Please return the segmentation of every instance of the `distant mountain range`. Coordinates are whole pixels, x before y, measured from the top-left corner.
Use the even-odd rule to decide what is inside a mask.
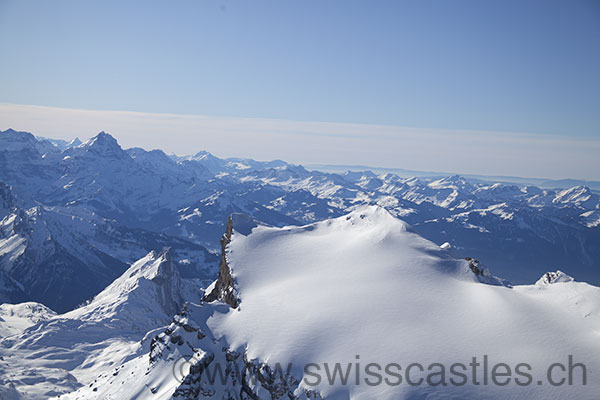
[[[586,186],[595,191],[600,191],[600,181],[594,181],[574,179],[556,179],[517,177],[513,176],[504,176],[463,174],[463,176],[472,182],[486,183],[487,182],[524,185],[533,185],[547,189],[562,189],[577,186]],[[348,171],[371,171],[377,173],[391,173],[403,177],[441,178],[446,176],[453,175],[452,173],[442,172],[420,171],[397,168],[388,168],[358,165],[313,164],[305,166],[308,168],[323,171],[338,173],[342,173]]]
[[[395,174],[368,171],[336,173],[313,171],[281,161],[263,162],[240,158],[220,159],[204,151],[185,157],[167,155],[159,150],[123,149],[113,137],[103,132],[83,143],[77,139],[69,143],[38,138],[28,132],[0,131],[0,297],[5,301],[38,301],[59,312],[67,311],[93,297],[148,251],[170,247],[181,275],[207,283],[216,276],[220,238],[230,213],[241,212],[274,226],[299,225],[341,216],[364,204],[378,205],[412,225],[418,233],[440,245],[447,241],[457,255],[477,258],[505,278],[515,283],[532,282],[547,270],[560,268],[578,279],[600,284],[600,197],[587,186],[578,186],[557,190],[533,186],[474,181],[460,176],[449,176],[441,178],[403,178]]]
[[[49,141],[26,132],[0,131],[0,399],[166,399],[229,398],[262,399],[379,398],[383,399],[452,398],[594,398],[600,384],[589,375],[587,385],[557,387],[539,379],[550,364],[570,362],[569,355],[592,371],[599,370],[600,288],[581,281],[600,284],[600,197],[584,184],[558,189],[477,180],[460,176],[404,177],[389,172],[367,171],[321,172],[281,161],[261,162],[239,158],[222,159],[203,151],[183,157],[137,148],[123,149],[113,137],[103,132],[86,141]],[[370,363],[379,363],[381,379],[398,378],[386,368],[402,361],[447,366],[487,355],[495,362],[531,365],[531,385],[481,385],[468,381],[463,385],[347,384],[305,371],[305,366],[350,365],[354,375]]]

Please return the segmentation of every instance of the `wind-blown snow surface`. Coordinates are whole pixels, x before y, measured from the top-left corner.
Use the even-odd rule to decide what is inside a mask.
[[[154,338],[151,355],[138,356],[120,367],[118,377],[105,372],[95,383],[63,398],[74,399],[102,398],[109,399],[141,398],[168,399],[176,392],[180,398],[190,399],[201,393],[216,398],[226,395],[239,395],[242,390],[239,381],[212,385],[199,374],[212,363],[233,363],[244,358],[245,365],[292,363],[291,375],[297,380],[288,389],[302,399],[312,395],[314,390],[327,398],[385,399],[422,398],[471,398],[594,399],[600,391],[600,288],[567,279],[560,271],[534,285],[510,287],[483,283],[468,261],[453,258],[450,253],[416,234],[410,226],[377,207],[362,207],[346,216],[305,226],[277,228],[258,225],[250,231],[236,228],[234,219],[232,239],[226,247],[227,265],[234,279],[240,306],[234,309],[217,301],[187,308],[164,332]],[[356,386],[354,375],[357,361],[363,367],[369,363],[406,365],[418,362],[426,367],[432,363],[444,363],[448,386],[370,385],[361,380]],[[521,362],[531,365],[532,383],[526,386],[516,385],[514,379],[506,386],[475,384],[470,381],[463,387],[448,384],[450,366],[454,363],[469,364],[474,356],[481,362],[485,354],[491,364],[506,363],[513,368]],[[567,365],[569,354],[577,362],[586,364],[588,376],[587,385],[583,387],[578,374],[574,386],[551,386],[546,379],[546,369],[556,361]],[[350,382],[344,386],[340,380],[330,386],[323,369],[324,363],[353,366]],[[199,360],[182,385],[170,375],[179,356],[194,357]],[[320,364],[322,381],[314,387],[315,377],[305,374],[303,370],[308,363]],[[272,391],[266,391],[264,384],[251,388],[262,398],[270,398]],[[427,375],[417,373],[412,375],[413,381]],[[483,381],[481,366],[477,380]],[[490,282],[501,282],[487,276]]]

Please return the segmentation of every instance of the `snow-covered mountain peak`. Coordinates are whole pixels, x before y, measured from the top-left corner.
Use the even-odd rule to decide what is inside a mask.
[[[188,280],[179,274],[169,249],[158,252],[152,251],[136,262],[123,274],[85,305],[67,313],[58,315],[38,304],[0,307],[0,333],[3,328],[12,336],[0,337],[0,375],[8,380],[0,379],[0,399],[6,383],[17,385],[24,398],[43,399],[73,391],[93,381],[101,372],[112,371],[138,351],[143,352],[149,344],[143,340],[147,333],[172,322],[174,315],[180,312],[184,305],[184,300],[199,303],[202,291],[193,280]],[[17,315],[8,319],[6,314]],[[85,398],[101,398],[96,396],[89,396]]]
[[[161,150],[155,149],[156,150],[147,151],[141,148],[130,148],[124,151],[141,166],[145,168],[145,169],[154,173],[161,172],[165,172],[166,174],[175,176],[182,173],[176,169],[178,169],[178,165],[176,161],[167,155]]]
[[[568,205],[573,205],[586,208],[587,209],[596,209],[600,208],[600,197],[592,192],[587,186],[574,186],[574,187],[560,191],[553,200],[553,204]]]
[[[67,148],[76,147],[82,144],[83,142],[77,137],[67,143]]]
[[[102,131],[96,135],[80,145],[67,150],[67,154],[75,154],[90,153],[107,158],[119,158],[128,157],[127,153],[120,146],[115,138],[106,132]]]
[[[458,189],[468,189],[475,188],[470,184],[469,184],[465,178],[459,175],[453,175],[439,179],[428,184],[429,187],[435,189],[449,188]]]
[[[144,278],[150,280],[158,278],[162,280],[171,277],[175,277],[177,271],[173,266],[172,254],[170,248],[167,248],[160,252],[151,251],[144,257],[136,262],[119,278],[113,283],[116,286],[126,287],[130,286],[125,282],[139,281],[139,279]]]
[[[524,193],[521,188],[515,185],[504,185],[500,183],[493,183],[495,184],[483,186],[478,188],[473,192],[476,196],[487,199],[492,200],[501,200],[509,198],[513,198],[518,196]]]
[[[189,156],[185,156],[178,158],[182,161],[191,161],[197,163],[201,165],[211,172],[216,173],[221,171],[225,169],[226,161],[216,157],[207,151],[203,150]]]
[[[17,131],[11,128],[4,131],[0,131],[0,152],[4,151],[9,152],[28,152],[26,153],[36,152],[38,157],[49,153],[60,152],[57,148],[49,142],[45,140],[37,140],[33,134],[23,131]]]
[[[356,182],[362,180],[360,179],[368,178],[372,178],[376,177],[375,174],[370,171],[351,171],[350,170],[343,172],[341,175],[342,177],[350,182]]]
[[[578,199],[585,200],[592,194],[591,190],[586,186],[578,185],[580,186],[575,186],[558,192],[556,197],[556,201],[570,201]]]
[[[63,151],[67,149],[81,145],[82,141],[77,137],[69,141],[64,140],[60,139],[53,139],[40,136],[36,136],[36,139],[41,142],[48,142],[55,146],[58,150]]]
[[[97,135],[87,140],[85,144],[90,145],[95,143],[96,144],[105,144],[118,145],[117,141],[116,140],[113,136],[108,133],[104,131],[100,131]]]
[[[191,160],[196,160],[198,161],[208,159],[217,159],[217,158],[207,151],[203,150],[202,150],[187,158]]]
[[[150,319],[167,320],[179,311],[183,305],[185,296],[182,280],[176,267],[173,262],[170,248],[158,253],[152,251],[144,257],[136,262],[118,278],[94,298],[89,304],[65,314],[69,318],[84,320],[92,319],[97,320],[109,320],[118,317],[123,321],[147,328],[149,324],[133,322]],[[194,296],[189,300],[199,299],[199,293]],[[132,318],[128,322],[127,318]]]
[[[222,285],[222,289],[240,295],[242,307],[246,304],[246,290],[252,291],[255,284],[268,282],[289,272],[293,276],[301,270],[314,277],[316,281],[329,282],[354,276],[354,281],[373,280],[373,274],[380,274],[382,279],[390,273],[390,278],[404,276],[403,280],[409,280],[429,275],[432,280],[455,279],[509,286],[506,282],[494,277],[476,260],[471,259],[465,260],[453,259],[446,248],[442,248],[418,235],[409,224],[395,217],[384,208],[376,205],[361,206],[344,216],[299,227],[290,226],[281,228],[266,226],[243,214],[232,214],[223,243],[223,261],[227,269],[228,285]],[[284,260],[289,267],[282,266],[277,260]],[[273,263],[273,270],[268,270],[266,266]],[[351,272],[346,265],[355,265]],[[231,283],[236,280],[235,289]],[[246,281],[250,289],[245,289]],[[269,248],[264,252],[260,250],[264,248]]]
[[[286,163],[282,165],[276,165],[271,167],[272,169],[280,171],[284,171],[301,176],[305,175],[308,171],[301,165],[288,164]]]
[[[306,365],[319,366],[312,371],[323,373],[324,365],[358,366],[357,362],[387,365],[403,360],[417,360],[420,364],[465,362],[481,355],[513,365],[526,360],[535,372],[571,355],[591,369],[598,367],[598,309],[600,289],[586,284],[557,285],[552,292],[539,289],[533,285],[509,287],[483,284],[473,277],[484,274],[477,260],[454,259],[447,251],[420,237],[380,207],[360,207],[348,215],[299,227],[269,227],[258,225],[245,235],[232,228],[232,217],[225,236],[223,256],[240,300],[239,307],[225,307],[220,297],[198,307],[193,305],[162,332],[154,336],[146,357],[133,358],[121,368],[118,376],[107,374],[67,398],[84,398],[94,390],[103,397],[131,398],[140,393],[151,393],[161,400],[174,397],[193,398],[200,393],[220,398],[243,392],[249,398],[281,398],[289,393],[289,398],[371,398],[386,399],[431,397],[450,398],[519,398],[532,393],[532,387],[468,384],[460,386],[369,385],[359,381],[348,384],[323,378],[314,384],[308,384],[315,375],[306,373]],[[238,369],[244,377],[259,374],[257,385],[246,385],[246,378],[216,381],[207,379],[208,368]],[[533,386],[535,398],[563,398],[572,387]],[[289,366],[285,376],[271,376],[272,380],[260,378],[277,366]],[[598,383],[578,387],[578,394],[583,398],[597,391]],[[179,373],[182,379],[176,383],[164,377],[172,371]],[[190,370],[178,370],[181,357],[189,361]],[[556,337],[569,337],[569,341],[557,342]]]
[[[208,288],[216,292],[208,300],[237,295],[237,290],[232,287],[234,278],[240,282],[239,294],[242,300],[242,308],[246,305],[246,296],[253,291],[254,286],[260,284],[268,285],[273,279],[289,273],[293,275],[302,271],[311,276],[318,282],[331,282],[348,275],[355,275],[357,282],[363,279],[362,274],[371,275],[375,270],[388,271],[393,274],[409,273],[414,268],[418,271],[424,265],[421,261],[432,253],[444,258],[446,253],[437,246],[414,233],[408,224],[394,217],[384,208],[377,206],[362,206],[344,216],[300,227],[275,228],[258,223],[250,217],[238,214],[232,215],[222,242],[223,248],[222,268],[215,288]],[[364,252],[370,254],[352,271],[348,271],[345,265],[365,257]],[[407,255],[414,258],[414,262],[395,267],[393,265]],[[452,271],[457,272],[462,264],[457,260]],[[268,248],[263,254],[260,248]],[[235,308],[239,302],[233,301]],[[240,254],[246,254],[242,260]],[[287,266],[279,265],[284,262]]]
[[[367,171],[342,175],[307,170],[277,161],[262,162],[239,158],[220,159],[203,150],[192,157],[169,158],[159,151],[137,149],[121,150],[108,134],[99,134],[91,147],[110,141],[120,159],[116,159],[111,152],[86,152],[85,144],[61,152],[53,145],[54,152],[43,158],[38,151],[0,151],[0,180],[13,187],[14,193],[29,207],[38,204],[69,207],[68,213],[76,213],[78,208],[85,208],[107,219],[113,219],[126,226],[178,237],[216,250],[228,216],[233,212],[244,212],[275,226],[306,224],[342,215],[360,204],[379,204],[410,223],[420,234],[439,244],[447,241],[464,250],[463,256],[475,256],[483,260],[497,272],[514,282],[534,282],[554,262],[583,280],[598,282],[598,264],[600,249],[596,244],[599,216],[595,194],[581,204],[553,202],[557,192],[533,187],[521,188],[513,185],[470,182],[473,186],[462,187],[465,178],[453,176],[430,183],[428,179],[405,179],[393,174],[376,174]],[[136,253],[127,263],[140,257],[143,253]],[[159,247],[148,246],[144,251]],[[512,257],[517,252],[523,256]],[[44,145],[39,141],[34,146]]]
[[[336,223],[341,225],[345,225],[349,222],[351,226],[364,227],[371,226],[383,231],[388,231],[397,230],[402,232],[407,231],[413,231],[409,224],[402,220],[395,217],[387,210],[383,207],[376,205],[363,205],[356,208],[351,212],[345,216],[335,219]]]
[[[535,284],[539,286],[542,285],[546,285],[558,283],[573,282],[574,278],[559,270],[553,272],[548,272],[543,275]]]
[[[581,217],[583,222],[587,227],[592,228],[600,226],[600,210],[590,210],[592,211],[587,211],[581,214],[580,217]]]

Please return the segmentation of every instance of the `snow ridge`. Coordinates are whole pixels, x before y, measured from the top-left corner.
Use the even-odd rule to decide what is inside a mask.
[[[524,361],[538,371],[571,355],[592,370],[600,367],[596,355],[600,350],[597,334],[600,330],[600,288],[562,278],[542,291],[538,285],[512,286],[482,282],[483,268],[477,261],[453,258],[449,251],[421,237],[407,224],[380,207],[365,206],[341,217],[298,227],[276,227],[243,223],[238,231],[234,219],[230,219],[229,240],[224,249],[228,267],[240,300],[235,308],[221,300],[186,305],[167,327],[148,336],[145,351],[116,368],[117,375],[103,372],[93,384],[61,398],[79,399],[97,396],[104,398],[127,398],[146,396],[157,399],[211,397],[282,398],[348,398],[409,399],[427,396],[450,398],[502,398],[532,396],[536,398],[561,399],[576,390],[578,398],[593,398],[600,384],[589,380],[587,386],[570,387],[509,385],[501,386],[468,384],[461,386],[432,386],[344,384],[340,381],[329,383],[322,373],[320,383],[314,384],[314,375],[306,375],[305,365],[352,365],[374,363],[381,365],[416,362],[424,364],[470,362],[472,357],[486,355],[492,360],[513,365]],[[231,373],[225,381],[208,379],[217,366]],[[556,341],[567,336],[569,341]]]

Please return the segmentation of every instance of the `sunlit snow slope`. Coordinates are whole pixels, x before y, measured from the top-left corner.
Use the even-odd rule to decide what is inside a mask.
[[[183,399],[230,396],[267,398],[310,397],[372,399],[471,398],[594,399],[600,391],[600,289],[591,285],[549,275],[534,285],[509,287],[466,260],[453,258],[450,252],[420,237],[409,226],[379,207],[362,207],[346,216],[301,227],[274,228],[260,225],[246,218],[233,218],[231,235],[226,235],[226,263],[221,265],[219,280],[211,289],[222,291],[229,275],[233,278],[239,306],[233,309],[219,301],[190,306],[172,324],[154,339],[151,353],[131,360],[123,365],[117,377],[107,373],[91,386],[82,388],[66,398],[139,398],[168,399],[174,394]],[[370,363],[378,363],[385,378],[385,366],[396,364],[403,370],[411,363],[421,363],[426,370],[431,363],[441,363],[446,369],[445,384],[411,386],[405,380],[398,384],[366,385],[365,366]],[[277,378],[276,382],[286,381],[283,391],[269,379],[252,384],[231,380],[225,383],[210,383],[202,371],[218,363],[245,368],[245,379],[254,374],[264,376],[264,365],[293,364],[290,376]],[[475,356],[481,363],[488,356],[489,368],[498,363],[506,363],[512,370],[519,363],[530,364],[530,385],[517,385],[514,378],[506,385],[483,384],[482,365],[477,374],[478,385],[471,380],[470,363]],[[581,385],[581,373],[575,373],[574,385],[552,386],[546,379],[546,370],[553,363],[567,364],[570,355],[574,362],[586,364],[587,384]],[[328,383],[324,367],[325,363],[352,367],[349,382]],[[180,356],[193,357],[193,368],[181,385],[171,374]],[[450,385],[450,366],[461,362],[469,367],[469,379],[465,385]],[[412,369],[412,382],[428,375]],[[309,375],[304,368],[314,362]],[[358,385],[355,378],[356,369],[360,371]],[[315,373],[322,377],[317,385]],[[439,374],[432,382],[441,382]]]

